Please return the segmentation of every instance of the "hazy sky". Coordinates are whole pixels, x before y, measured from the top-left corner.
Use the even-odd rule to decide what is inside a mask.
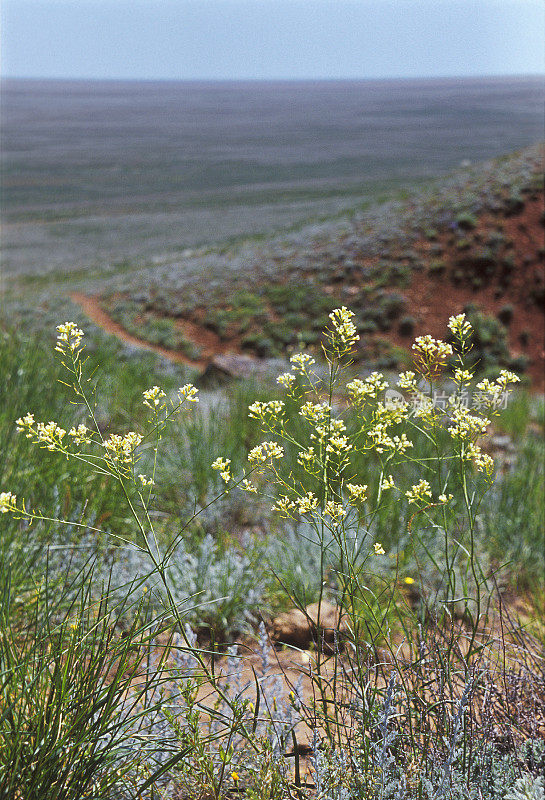
[[[2,72],[4,76],[81,78],[213,79],[275,79],[411,77],[544,73],[545,69],[545,3],[541,0],[2,0]]]

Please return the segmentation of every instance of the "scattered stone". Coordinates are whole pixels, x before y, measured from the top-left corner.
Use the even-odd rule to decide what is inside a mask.
[[[339,608],[326,601],[322,601],[319,608],[319,603],[314,603],[306,607],[305,611],[294,608],[279,615],[272,623],[271,637],[276,643],[290,645],[302,649],[308,649],[312,643],[316,641],[319,628],[323,631],[325,641],[330,647],[334,644],[335,630],[341,633],[346,632],[346,625],[339,618]],[[320,614],[318,619],[318,609]]]

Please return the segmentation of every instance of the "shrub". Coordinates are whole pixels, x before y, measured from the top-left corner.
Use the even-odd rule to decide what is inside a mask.
[[[514,313],[514,308],[510,303],[501,307],[497,314],[498,319],[503,325],[508,326],[512,321]]]
[[[415,318],[411,316],[405,316],[401,318],[399,324],[398,329],[401,336],[409,336],[413,335],[416,322]]]
[[[456,219],[457,224],[460,229],[465,230],[472,230],[476,227],[477,223],[477,218],[472,214],[468,212],[465,212],[458,215]]]

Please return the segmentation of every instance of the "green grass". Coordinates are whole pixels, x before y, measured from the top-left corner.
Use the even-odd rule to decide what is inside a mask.
[[[184,682],[186,722],[171,713],[172,699],[165,701],[167,675],[143,657],[155,653],[169,654],[171,632],[181,637],[187,619],[209,649],[255,627],[261,614],[327,599],[338,602],[350,621],[353,648],[330,655],[315,641],[313,684],[317,703],[306,708],[307,722],[326,731],[325,762],[333,769],[343,734],[344,699],[331,709],[327,671],[330,657],[346,666],[342,692],[372,692],[380,709],[389,673],[379,657],[373,678],[365,664],[386,648],[403,676],[405,669],[415,687],[404,685],[403,744],[397,754],[418,752],[416,727],[422,727],[439,752],[449,752],[460,681],[468,687],[473,673],[456,648],[471,639],[477,670],[481,653],[474,637],[480,620],[471,618],[475,591],[485,590],[481,608],[488,609],[492,573],[502,590],[537,598],[543,594],[543,403],[520,390],[494,422],[495,433],[512,437],[516,459],[499,470],[493,488],[487,492],[483,476],[471,476],[468,500],[463,477],[448,458],[452,443],[447,431],[433,433],[415,419],[408,428],[414,446],[408,456],[384,464],[384,455],[374,449],[354,449],[346,469],[349,480],[371,487],[362,519],[350,520],[366,547],[354,558],[352,530],[328,533],[311,519],[281,520],[269,510],[280,489],[272,474],[262,480],[266,500],[228,487],[210,465],[218,457],[228,458],[234,478],[247,468],[246,454],[264,437],[258,422],[248,416],[248,405],[262,398],[285,400],[285,454],[280,468],[289,485],[323,494],[324,475],[304,472],[296,442],[309,442],[309,424],[299,413],[303,397],[286,395],[278,386],[238,383],[202,400],[202,409],[175,419],[158,443],[153,501],[145,508],[156,542],[143,546],[141,521],[129,511],[123,482],[59,453],[37,448],[14,430],[14,420],[31,410],[42,421],[55,420],[68,430],[83,414],[48,343],[11,332],[0,339],[0,491],[11,491],[49,519],[0,515],[0,786],[6,797],[36,800],[75,800],[81,796],[139,798],[168,760],[175,785],[189,779],[192,789],[208,780],[220,800],[241,772],[258,793],[273,777],[269,751],[256,732],[263,711],[250,710],[238,688],[231,697],[207,655],[191,644],[196,671]],[[86,385],[102,435],[149,428],[141,392],[157,383],[169,394],[187,381],[184,370],[168,369],[151,354],[123,359],[121,348],[108,345],[100,337],[87,345]],[[377,710],[360,711],[354,699],[345,706],[365,732],[358,752],[369,798],[377,768],[369,742],[378,736]],[[404,493],[424,477],[436,498],[447,481],[453,496],[446,519],[435,506],[416,514]],[[159,709],[166,704],[164,739],[134,737],[133,726]],[[399,493],[384,496],[373,511],[381,467],[394,473]],[[414,661],[398,662],[392,642],[403,633],[415,649]],[[136,471],[154,475],[155,445],[146,439]],[[194,704],[199,681],[210,683],[219,694],[214,706]],[[117,534],[143,548],[128,550],[132,573],[119,567]],[[346,416],[347,438],[356,443],[366,416],[357,418]],[[130,718],[119,714],[120,704],[137,681]],[[433,700],[425,700],[434,670],[443,676]],[[275,793],[247,795],[281,799],[283,779],[275,770]],[[333,471],[327,478],[328,491],[336,492],[341,478]],[[461,768],[465,781],[475,779],[464,757]],[[387,553],[375,556],[372,542],[378,542]],[[335,399],[343,406],[342,381]],[[207,733],[204,718],[217,720]],[[351,783],[350,800],[360,797]],[[139,771],[145,758],[148,772]]]

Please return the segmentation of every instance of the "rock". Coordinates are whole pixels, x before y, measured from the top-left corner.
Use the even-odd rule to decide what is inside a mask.
[[[266,378],[273,378],[290,367],[286,360],[275,358],[260,359],[247,355],[232,353],[215,355],[211,360],[198,380],[197,385],[208,388],[220,385],[232,379],[248,379],[253,377]]]
[[[300,610],[294,608],[277,616],[272,623],[271,638],[278,643],[289,645],[302,649],[306,649],[309,647],[312,637],[310,626],[305,614]]]
[[[339,608],[326,601],[322,601],[320,605],[320,618],[318,619],[319,603],[309,604],[304,611],[294,608],[279,615],[272,623],[271,638],[278,643],[290,645],[302,649],[307,649],[317,638],[319,629],[323,630],[323,639],[328,645],[330,651],[335,639],[335,630],[341,633],[346,632],[346,625],[339,618]]]

